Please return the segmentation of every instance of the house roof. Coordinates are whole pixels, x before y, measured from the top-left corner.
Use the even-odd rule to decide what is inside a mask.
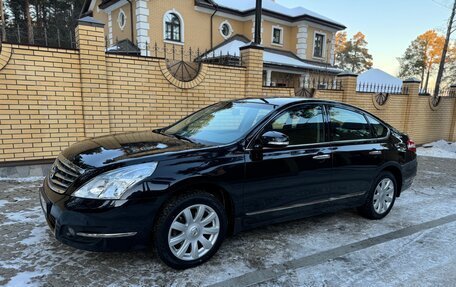
[[[292,52],[269,48],[264,48],[263,59],[264,65],[268,67],[286,70],[291,70],[298,71],[307,70],[331,73],[338,73],[343,72],[343,70],[328,64],[305,60],[300,58]],[[213,49],[202,56],[202,58],[209,59],[227,55],[240,57],[240,48],[247,45],[251,41],[242,35],[236,35],[218,45]]]
[[[338,30],[342,30],[346,28],[344,25],[324,16],[302,7],[289,8],[279,4],[272,0],[262,0],[263,15],[290,22],[296,22],[305,20],[330,27]],[[195,5],[199,7],[215,10],[214,6],[217,6],[217,10],[223,12],[243,17],[255,14],[256,0],[195,0]],[[89,11],[92,0],[86,0],[83,6],[81,14],[83,16],[89,15],[93,11]],[[99,6],[100,8],[104,9],[122,0],[103,0]]]
[[[403,81],[395,76],[391,75],[384,71],[380,69],[376,68],[372,68],[372,69],[366,71],[360,74],[357,79],[358,84],[372,84],[390,86],[396,86],[394,87],[402,86]]]
[[[346,26],[327,17],[302,7],[289,8],[277,3],[272,0],[262,0],[262,10],[264,15],[290,22],[296,22],[304,20],[331,27],[338,30],[342,30],[346,28]],[[256,2],[255,0],[195,0],[195,5],[213,10],[214,10],[214,2],[218,11],[224,12],[240,16],[249,16],[255,14]]]
[[[113,45],[107,48],[106,51],[110,53],[122,54],[131,55],[139,55],[141,54],[141,50],[132,42],[128,39],[126,39],[120,41]]]

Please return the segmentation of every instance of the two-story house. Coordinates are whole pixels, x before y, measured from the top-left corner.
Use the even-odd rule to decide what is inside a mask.
[[[252,41],[255,29],[255,0],[86,0],[82,13],[83,16],[90,15],[106,24],[105,28],[108,50],[122,52],[123,49],[133,50],[142,55],[153,55],[153,47],[167,45],[189,48],[212,51],[206,55],[230,54],[240,56],[239,48]],[[292,86],[296,88],[302,87],[307,79],[318,74],[334,75],[342,71],[334,67],[335,33],[347,27],[339,23],[302,7],[288,8],[277,3],[273,0],[263,0],[263,16],[261,26],[262,44],[265,48],[264,57],[264,86]]]

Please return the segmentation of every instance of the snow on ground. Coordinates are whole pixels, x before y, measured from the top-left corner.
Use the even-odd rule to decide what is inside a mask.
[[[45,178],[42,176],[34,176],[30,177],[20,177],[14,178],[4,177],[0,177],[0,182],[3,181],[14,181],[19,183],[28,182],[34,182],[43,180]]]
[[[437,157],[442,158],[449,158],[456,159],[456,143],[454,143],[448,142],[444,140],[440,140],[435,142],[423,145],[423,146],[417,149],[417,154],[421,156]]]
[[[455,214],[456,198],[456,160],[419,157],[419,174],[413,186],[398,199],[390,215],[379,221],[372,221],[362,218],[353,209],[262,228],[242,233],[226,240],[217,254],[208,263],[190,270],[176,271],[164,265],[148,251],[123,253],[94,253],[74,249],[57,242],[49,231],[39,205],[37,192],[42,180],[19,181],[5,180],[0,182],[0,269],[0,286],[113,286],[204,286],[222,282],[247,274],[258,275],[260,271],[285,265],[285,273],[262,282],[257,286],[449,286],[456,281],[456,258],[455,251],[456,222],[452,222],[435,228],[430,228],[396,240],[392,240],[353,252],[302,268],[287,267],[287,263],[311,255],[323,254],[329,250],[392,232],[398,232],[405,228]]]

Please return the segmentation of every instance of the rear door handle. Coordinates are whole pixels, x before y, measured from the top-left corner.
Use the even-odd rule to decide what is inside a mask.
[[[372,151],[371,152],[370,150],[369,155],[381,155],[382,153],[382,151],[374,150]]]
[[[322,160],[331,158],[330,157],[330,155],[326,154],[322,155],[319,155],[313,156],[313,159],[318,160]]]

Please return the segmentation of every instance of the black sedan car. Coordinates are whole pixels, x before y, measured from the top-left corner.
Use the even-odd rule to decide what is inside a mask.
[[[192,267],[207,261],[217,250],[226,236],[262,225],[287,221],[346,208],[357,208],[362,215],[371,219],[381,219],[389,213],[397,197],[411,185],[417,170],[416,147],[411,139],[369,113],[342,103],[310,99],[292,98],[257,98],[221,102],[203,109],[168,127],[156,130],[99,137],[76,143],[62,152],[53,165],[40,191],[40,199],[48,224],[59,241],[76,248],[94,251],[105,251],[135,249],[151,246],[165,263],[174,268],[181,269]]]

